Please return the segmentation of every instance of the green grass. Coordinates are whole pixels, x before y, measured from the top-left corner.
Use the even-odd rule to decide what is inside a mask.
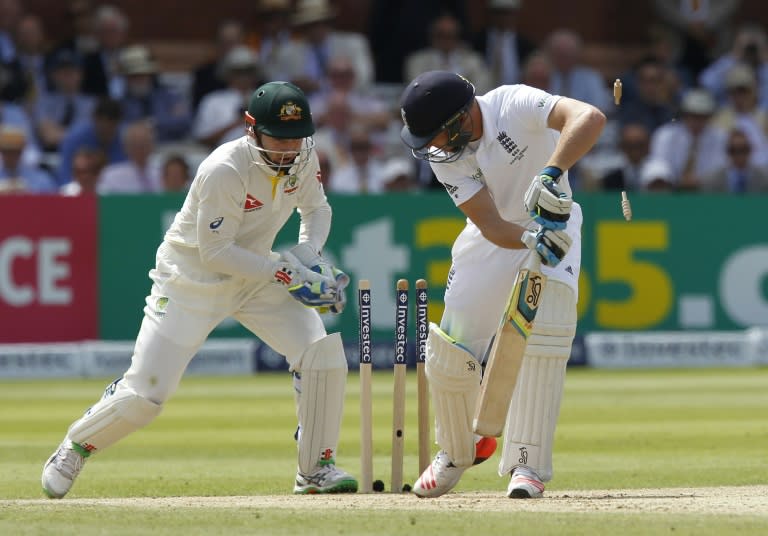
[[[0,381],[0,501],[0,534],[254,534],[391,534],[405,530],[429,534],[464,534],[480,528],[489,533],[514,530],[542,534],[768,534],[768,507],[752,516],[669,514],[660,511],[647,514],[591,511],[568,513],[517,511],[510,512],[375,510],[363,508],[305,510],[214,507],[186,508],[146,508],[107,506],[78,501],[7,502],[41,497],[39,478],[42,464],[61,439],[68,425],[96,400],[109,380]],[[555,443],[555,476],[547,491],[572,490],[761,485],[768,483],[768,369],[751,369],[635,371],[605,371],[570,369]],[[290,376],[284,374],[229,378],[186,378],[157,421],[89,461],[68,499],[189,496],[290,495],[295,468],[295,414]],[[388,483],[391,436],[391,374],[374,372],[374,476]],[[359,473],[358,377],[351,373],[337,463],[353,473]],[[498,452],[490,461],[466,473],[455,492],[483,491],[503,496],[507,482],[496,475]],[[415,376],[409,376],[405,471],[406,481],[413,482],[417,475]]]

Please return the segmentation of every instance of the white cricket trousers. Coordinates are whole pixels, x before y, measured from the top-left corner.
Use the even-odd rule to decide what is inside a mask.
[[[153,282],[144,310],[144,316],[136,342],[131,366],[124,375],[122,383],[141,396],[159,404],[165,402],[175,391],[188,364],[214,328],[224,319],[231,316],[276,351],[286,356],[289,363],[294,363],[312,343],[326,336],[325,328],[318,313],[294,300],[284,287],[270,282],[255,282],[241,278],[222,279],[220,275],[201,270],[197,249],[176,246],[163,242],[157,252],[156,267],[148,273]]]
[[[515,250],[498,247],[484,238],[476,226],[469,223],[458,236],[452,248],[452,265],[446,286],[445,307],[440,326],[444,331],[467,348],[479,361],[483,362],[504,310],[518,271],[531,251],[527,249]],[[556,268],[542,266],[542,270],[548,278],[564,282],[572,288],[578,298],[578,282],[581,258],[581,234],[582,214],[581,207],[574,202],[566,231],[573,241],[570,251]]]

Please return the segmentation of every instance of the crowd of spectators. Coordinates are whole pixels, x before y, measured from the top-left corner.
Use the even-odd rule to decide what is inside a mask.
[[[148,42],[131,33],[131,20],[117,7],[88,0],[68,0],[74,33],[58,43],[50,40],[40,16],[26,11],[21,0],[0,0],[0,193],[33,192],[69,195],[185,191],[202,159],[217,145],[244,135],[243,111],[253,90],[267,80],[291,80],[307,92],[317,127],[315,142],[328,192],[367,193],[420,190],[438,186],[428,166],[412,159],[398,139],[401,125],[397,100],[404,84],[422,71],[437,69],[456,71],[475,83],[479,95],[499,85],[522,83],[594,104],[610,119],[599,144],[570,173],[575,190],[713,191],[718,192],[768,191],[768,35],[759,23],[733,24],[740,1],[708,2],[653,0],[658,23],[650,27],[642,55],[625,66],[622,104],[616,105],[611,94],[612,79],[585,61],[583,38],[574,29],[553,29],[548,35],[529,35],[518,25],[522,0],[487,0],[487,26],[473,33],[467,24],[467,1],[422,1],[409,5],[409,17],[401,17],[406,1],[370,0],[371,31],[356,33],[337,29],[337,12],[331,0],[254,0],[253,25],[237,20],[220,20],[211,38],[213,55],[203,58],[188,72],[165,72]],[[402,31],[396,45],[383,34]]]

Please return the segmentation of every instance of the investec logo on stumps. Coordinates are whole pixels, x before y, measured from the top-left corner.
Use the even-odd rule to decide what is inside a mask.
[[[360,359],[360,363],[371,363],[371,316],[370,312],[371,306],[370,290],[361,290],[360,321]]]
[[[396,329],[396,345],[395,364],[406,364],[407,333],[408,299],[408,290],[398,290]]]
[[[427,300],[428,298],[426,289],[419,289],[417,292],[417,332],[418,350],[417,355],[421,357],[426,355],[426,346],[428,333],[427,310]]]

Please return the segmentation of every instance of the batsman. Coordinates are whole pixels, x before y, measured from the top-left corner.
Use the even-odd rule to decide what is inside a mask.
[[[435,175],[468,220],[452,246],[452,263],[445,289],[445,309],[439,326],[430,324],[425,368],[433,400],[437,442],[441,450],[415,483],[412,491],[420,497],[439,497],[454,488],[467,468],[488,458],[496,449],[495,437],[474,434],[483,363],[519,352],[517,382],[507,386],[509,407],[495,408],[504,440],[498,475],[510,477],[506,495],[512,498],[539,498],[553,474],[552,457],[553,440],[576,322],[582,214],[579,204],[573,201],[567,172],[594,144],[605,126],[606,116],[589,104],[524,85],[505,85],[477,97],[472,83],[454,72],[430,71],[417,76],[404,90],[400,104],[404,125],[400,136],[416,158],[428,161]],[[509,341],[492,339],[515,335],[500,329],[506,320],[507,302],[521,268],[530,260],[541,267],[542,277],[535,277],[533,300],[538,304],[531,330]]]
[[[327,334],[318,312],[340,313],[345,305],[345,287],[350,279],[320,255],[329,233],[332,213],[320,181],[319,160],[313,149],[314,125],[306,97],[298,87],[286,82],[270,82],[258,88],[251,96],[244,117],[244,136],[216,148],[200,165],[189,192],[157,252],[155,268],[148,273],[152,281],[130,366],[121,378],[109,385],[100,400],[70,426],[61,444],[45,464],[42,475],[43,490],[50,498],[61,498],[68,493],[86,460],[153,421],[176,389],[187,366],[213,329],[225,318],[232,317],[285,357],[293,373],[298,422],[298,466],[293,489],[295,493],[329,493],[357,491],[357,480],[335,465],[347,370],[347,364],[339,333]],[[280,254],[272,251],[275,237],[296,209],[301,220],[297,245]]]

